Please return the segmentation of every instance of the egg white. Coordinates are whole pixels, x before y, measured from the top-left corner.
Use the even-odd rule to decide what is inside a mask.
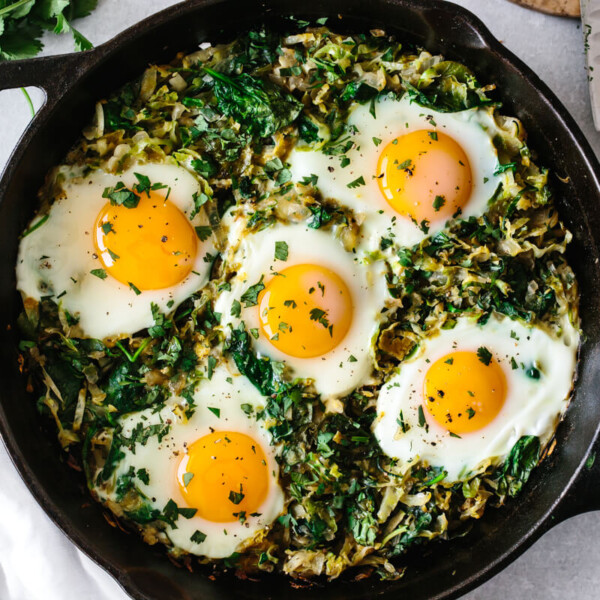
[[[228,267],[236,271],[230,290],[221,292],[215,302],[215,311],[221,314],[221,324],[226,333],[232,328],[237,328],[242,320],[248,330],[255,329],[259,331],[258,339],[253,340],[258,353],[284,363],[291,368],[295,376],[313,380],[317,392],[324,396],[338,396],[346,394],[359,385],[369,382],[373,366],[373,338],[377,333],[382,317],[382,309],[388,294],[385,282],[383,261],[369,263],[346,251],[341,244],[329,232],[312,229],[302,223],[285,225],[278,224],[256,233],[243,232],[243,218],[234,218],[234,222],[230,224],[230,240],[240,240],[236,250],[227,259]],[[256,284],[263,275],[267,282],[272,274],[293,265],[306,263],[321,265],[337,273],[347,285],[353,301],[353,315],[349,330],[338,346],[325,355],[312,358],[292,357],[280,351],[264,336],[259,326],[258,306],[243,308],[238,318],[231,314],[234,301],[238,301],[251,285]],[[279,240],[288,244],[288,260],[282,261],[274,259],[275,244]]]
[[[47,221],[21,240],[16,269],[17,287],[23,296],[39,300],[43,297],[52,296],[67,312],[79,317],[79,324],[85,335],[94,339],[130,334],[153,324],[151,303],[155,303],[163,312],[167,312],[205,285],[208,279],[210,264],[202,259],[214,249],[211,239],[198,243],[198,250],[190,274],[176,285],[158,290],[144,290],[139,294],[110,275],[102,280],[90,272],[102,267],[93,242],[95,220],[108,199],[101,197],[104,189],[121,181],[129,188],[137,182],[134,173],[146,175],[152,183],[161,183],[170,187],[169,200],[188,216],[194,208],[193,194],[201,191],[197,179],[185,169],[174,164],[140,164],[117,176],[99,170],[84,176],[70,178],[63,185],[64,193],[51,205]],[[191,226],[206,225],[206,219],[200,212],[191,221]],[[156,193],[166,194],[166,188]],[[42,217],[36,217],[33,226]]]
[[[133,465],[135,470],[146,469],[149,476],[148,485],[136,478],[136,486],[147,498],[153,508],[161,511],[171,499],[181,508],[187,508],[187,504],[180,491],[177,478],[177,469],[187,446],[214,430],[224,430],[244,433],[260,443],[267,459],[270,477],[267,496],[258,510],[259,516],[247,515],[245,522],[212,522],[198,516],[187,519],[180,515],[176,522],[176,529],[166,524],[166,533],[174,546],[190,553],[215,558],[223,558],[229,556],[275,520],[283,512],[284,496],[278,482],[278,466],[275,458],[276,448],[270,445],[271,438],[262,421],[256,420],[256,412],[264,407],[264,398],[244,377],[232,374],[225,364],[215,369],[211,379],[203,380],[194,392],[195,410],[188,420],[184,414],[189,405],[182,397],[172,397],[160,411],[148,409],[125,416],[119,422],[124,436],[130,437],[134,428],[140,424],[145,427],[167,423],[171,423],[169,432],[159,441],[157,435],[151,436],[144,445],[137,443],[132,451],[123,447],[124,456],[120,461],[108,485],[94,490],[100,499],[116,501],[116,482],[119,476],[126,474]],[[197,529],[207,536],[200,544],[190,539]],[[251,406],[253,410],[249,415],[241,407],[242,403]],[[209,407],[220,411],[218,417]]]
[[[550,440],[560,419],[567,407],[574,376],[579,338],[578,332],[566,318],[560,340],[537,328],[528,328],[519,322],[493,317],[482,326],[463,316],[452,330],[444,330],[423,344],[418,355],[400,366],[397,373],[386,382],[380,391],[373,430],[380,446],[387,455],[404,463],[422,461],[447,471],[446,482],[466,479],[490,464],[497,465],[503,462],[515,443],[524,435],[538,436],[543,446]],[[484,428],[455,437],[437,423],[424,407],[426,426],[419,426],[419,408],[422,404],[424,379],[430,365],[449,353],[463,350],[476,352],[479,347],[487,348],[503,370],[507,380],[507,394],[505,402],[496,418]],[[539,379],[532,379],[526,373],[526,368],[536,365],[541,374]],[[401,413],[405,426],[405,433],[397,422]],[[511,358],[515,359],[518,368],[513,368]]]
[[[432,222],[427,234],[410,219],[396,212],[383,197],[376,177],[379,155],[391,141],[401,135],[422,129],[433,129],[447,134],[460,145],[468,157],[472,172],[472,191],[469,202],[463,210],[461,218],[483,214],[501,181],[501,176],[493,174],[498,165],[497,152],[492,140],[497,128],[491,110],[487,108],[474,108],[454,113],[443,113],[416,105],[406,95],[399,100],[386,95],[375,102],[374,117],[369,104],[354,106],[347,122],[353,146],[345,155],[351,162],[345,167],[340,167],[341,157],[328,155],[319,150],[295,146],[288,159],[293,182],[298,182],[313,174],[318,176],[317,186],[324,198],[332,198],[356,212],[362,222],[361,247],[372,251],[378,248],[382,237],[392,238],[396,245],[410,246],[443,229],[445,221]],[[363,177],[365,185],[356,187],[351,186],[359,177]]]

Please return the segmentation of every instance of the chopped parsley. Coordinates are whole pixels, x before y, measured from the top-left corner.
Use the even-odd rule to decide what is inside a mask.
[[[263,283],[264,276],[262,274],[259,282],[249,287],[248,289],[240,298],[246,308],[257,305],[258,303],[258,297],[260,293],[265,287]]]
[[[482,346],[478,348],[477,353],[478,358],[480,362],[487,366],[490,364],[492,358],[492,354],[491,353],[487,348]]]
[[[240,491],[238,492],[232,490],[229,494],[229,499],[233,504],[238,505],[241,503],[245,496],[243,492],[242,484],[240,484]]]
[[[190,541],[191,541],[198,544],[202,543],[206,540],[207,536],[207,535],[199,530],[196,530],[192,536],[190,537]]]
[[[288,244],[284,241],[275,241],[275,251],[274,256],[275,260],[287,261],[288,257]]]
[[[94,269],[90,271],[91,274],[101,279],[105,279],[107,278],[107,274],[105,270],[101,268],[97,268],[99,269]]]
[[[363,176],[358,177],[358,178],[347,184],[347,188],[354,189],[358,187],[366,185],[365,181]]]
[[[446,201],[444,197],[440,195],[436,195],[433,203],[433,207],[436,212],[437,212],[444,206]]]

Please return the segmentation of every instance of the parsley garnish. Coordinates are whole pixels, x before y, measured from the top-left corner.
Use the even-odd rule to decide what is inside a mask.
[[[102,197],[109,199],[111,205],[115,205],[123,206],[130,209],[138,207],[140,197],[131,190],[127,188],[123,182],[119,182],[113,187],[106,187],[103,192]]]
[[[94,269],[90,271],[91,274],[101,279],[105,279],[107,278],[107,274],[105,270],[101,268],[97,269]]]
[[[184,487],[187,487],[191,481],[194,477],[194,473],[189,472],[185,472],[187,473],[184,473],[183,478]]]
[[[366,185],[365,184],[364,178],[365,177],[361,176],[346,185],[348,186],[347,187],[351,189],[354,189],[358,187]]]
[[[149,483],[149,476],[148,472],[145,468],[141,468],[137,470],[137,476],[140,481],[146,485],[150,484]]]
[[[207,535],[202,532],[198,530],[197,529],[191,537],[190,536],[190,541],[200,544],[206,540]]]
[[[217,418],[220,418],[221,411],[219,408],[211,407],[207,407],[210,412],[214,414]]]
[[[10,60],[30,58],[36,55],[42,50],[43,46],[41,39],[43,32],[48,31],[57,34],[72,34],[75,50],[80,51],[91,49],[93,45],[72,25],[71,21],[87,16],[96,8],[97,0],[87,0],[83,2],[75,2],[67,0],[36,3],[25,0],[2,3],[1,15],[3,26],[0,35],[0,60]]]
[[[232,316],[236,317],[240,317],[241,313],[241,305],[239,301],[238,300],[234,300],[231,307],[231,311],[230,312]]]
[[[196,515],[197,509],[193,508],[179,508],[175,502],[171,498],[165,506],[159,518],[170,525],[173,529],[177,528],[175,523],[179,516],[180,515],[187,519],[189,519]]]
[[[159,306],[155,303],[151,303],[151,310],[154,322],[154,325],[148,328],[148,332],[150,336],[154,338],[158,338],[166,335],[167,330],[172,327],[172,322],[168,320],[165,316],[160,310]]]
[[[191,161],[191,165],[193,169],[205,179],[209,179],[217,173],[217,169],[211,161],[207,160],[196,159]]]
[[[207,360],[207,377],[210,381],[211,380],[214,372],[214,369],[217,363],[217,359],[214,356],[210,355]]]
[[[326,311],[324,311],[318,308],[314,308],[310,310],[310,319],[318,322],[324,327],[329,329],[330,325],[326,315]]]
[[[275,260],[286,261],[288,257],[288,244],[284,241],[275,241],[275,251],[274,256]]]
[[[134,291],[136,295],[140,295],[141,293],[141,292],[132,282],[128,282],[129,287]]]
[[[212,232],[212,228],[209,226],[197,226],[193,229],[195,229],[197,236],[201,241],[205,241],[211,236]]]
[[[406,433],[410,428],[410,426],[405,422],[403,414],[403,413],[402,409],[399,414],[399,416],[396,422],[401,428],[403,433]]]
[[[232,490],[229,494],[229,499],[233,504],[237,505],[241,503],[245,496],[243,492],[242,484],[240,484],[240,491],[236,492]]]
[[[137,193],[141,194],[145,192],[149,198],[150,196],[150,191],[158,190],[167,188],[168,186],[164,184],[159,183],[151,184],[150,179],[146,176],[139,173],[134,173],[134,175],[138,181],[138,183],[134,185],[134,189]]]
[[[258,297],[260,293],[265,287],[263,283],[264,276],[262,274],[258,283],[251,286],[248,289],[240,298],[246,308],[257,305],[258,303]]]
[[[310,176],[306,176],[304,177],[300,180],[300,184],[307,186],[309,185],[316,186],[316,185],[318,181],[318,176],[314,174],[310,174]]]
[[[445,199],[443,196],[437,195],[436,195],[433,203],[433,207],[436,212],[437,212],[443,207],[445,203]]]
[[[487,348],[482,346],[478,348],[477,353],[478,358],[483,364],[487,366],[489,365],[492,358],[492,354],[491,353]]]
[[[203,205],[207,202],[209,198],[206,194],[202,193],[194,192],[192,198],[194,202],[194,209],[190,212],[189,219],[193,219],[198,213]]]

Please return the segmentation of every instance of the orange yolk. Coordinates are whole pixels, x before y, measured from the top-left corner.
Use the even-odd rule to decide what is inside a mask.
[[[418,130],[401,136],[395,139],[384,148],[379,157],[377,173],[379,185],[382,193],[387,201],[396,212],[415,220],[419,225],[425,220],[431,222],[448,219],[464,208],[469,201],[472,187],[472,174],[468,158],[457,142],[447,135],[438,131]]]
[[[171,202],[158,195],[151,193],[150,198],[145,194],[141,196],[137,207],[129,208],[107,202],[98,215],[95,226],[94,241],[97,254],[106,271],[116,279],[126,285],[133,284],[140,290],[154,290],[170,287],[182,281],[192,269],[197,249],[197,236],[187,217]]]
[[[480,430],[493,421],[500,411],[506,399],[506,377],[500,365],[492,358],[487,365],[481,361],[476,353],[468,351],[457,351],[442,357],[429,367],[424,382],[424,406],[438,424],[454,434],[462,434]]]
[[[242,510],[247,515],[257,512],[267,496],[269,485],[269,471],[266,458],[261,446],[254,439],[243,433],[228,431],[215,431],[199,439],[189,446],[187,453],[180,462],[177,475],[180,490],[189,507],[197,509],[197,516],[213,522],[230,522],[237,521]]]
[[[259,319],[262,332],[277,349],[290,356],[301,358],[321,356],[334,349],[344,338],[350,327],[353,314],[353,304],[349,290],[344,281],[330,269],[315,264],[300,264],[286,268],[273,277],[259,296]]]

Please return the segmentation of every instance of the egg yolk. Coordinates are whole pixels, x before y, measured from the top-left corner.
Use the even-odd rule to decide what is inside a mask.
[[[262,332],[277,349],[290,356],[301,358],[321,356],[334,349],[344,338],[350,327],[353,314],[353,304],[349,289],[345,283],[336,273],[325,267],[313,264],[300,264],[286,268],[275,275],[268,283],[259,296],[259,321]]]
[[[95,226],[94,241],[97,254],[105,270],[116,279],[126,285],[132,284],[140,290],[153,290],[167,288],[180,282],[189,274],[193,266],[197,250],[197,236],[187,217],[171,202],[156,194],[150,193],[149,197],[145,194],[141,195],[137,206],[133,208],[106,203],[98,215]]]
[[[248,515],[257,512],[267,496],[269,485],[269,471],[266,458],[261,446],[251,437],[243,433],[232,431],[215,431],[197,440],[187,448],[187,453],[180,462],[177,475],[180,490],[189,507],[197,509],[197,516],[213,522],[231,522],[238,521],[241,511]]]
[[[417,130],[394,139],[384,148],[379,157],[377,172],[378,181],[382,194],[395,211],[416,221],[420,225],[424,220],[430,223],[440,220],[447,220],[465,207],[470,198],[472,186],[472,174],[468,158],[458,143],[447,135],[439,131]]]
[[[506,379],[503,369],[492,357],[486,365],[475,352],[468,351],[458,351],[445,355],[430,366],[425,377],[423,393],[424,397],[424,406],[436,422],[445,429],[457,435],[482,429],[494,420],[500,411],[506,399]]]

